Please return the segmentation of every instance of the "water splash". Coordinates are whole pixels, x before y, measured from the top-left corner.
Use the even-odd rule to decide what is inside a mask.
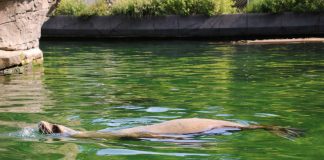
[[[43,134],[39,133],[38,128],[26,127],[16,132],[9,133],[2,136],[7,136],[21,139],[29,141],[50,141],[54,140],[57,141],[61,141],[74,140],[73,138],[69,138],[67,135],[61,134]]]
[[[8,136],[13,137],[21,138],[26,139],[37,139],[42,137],[41,133],[40,135],[37,128],[26,127],[16,132],[10,133],[9,132]]]

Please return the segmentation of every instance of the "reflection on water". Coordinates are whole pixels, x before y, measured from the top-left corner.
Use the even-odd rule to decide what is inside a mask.
[[[10,121],[0,121],[0,125],[5,126],[15,127],[24,128],[26,127],[35,126],[35,124],[32,124],[24,122]]]
[[[23,75],[16,75],[0,77],[0,134],[16,133],[16,136],[0,136],[0,159],[42,159],[46,157],[50,159],[100,159],[135,159],[289,159],[318,159],[324,156],[323,120],[324,56],[323,44],[270,45],[262,46],[238,46],[205,42],[185,42],[171,41],[164,42],[43,42],[42,46],[45,56],[44,67]],[[65,139],[58,137],[43,137],[30,128],[18,130],[18,127],[27,127],[41,120],[45,120],[66,125],[75,129],[89,130],[113,131],[118,129],[157,123],[172,119],[189,117],[210,118],[228,120],[244,124],[260,124],[289,126],[308,130],[305,137],[290,141],[261,130],[233,132],[217,130],[209,135],[189,137],[185,139],[145,139],[141,140]],[[20,135],[26,135],[24,139]]]
[[[49,97],[49,91],[46,90],[43,84],[42,77],[44,73],[44,69],[41,65],[36,67],[34,67],[32,71],[29,71],[22,75],[0,76],[0,112],[4,112],[27,113],[36,113],[43,112],[43,108],[52,104],[52,102]]]
[[[168,153],[154,152],[140,151],[136,150],[122,149],[103,149],[98,151],[97,150],[97,155],[101,156],[106,155],[139,155],[156,155],[173,156],[181,157],[190,156],[208,156],[208,154],[199,154],[181,153]]]

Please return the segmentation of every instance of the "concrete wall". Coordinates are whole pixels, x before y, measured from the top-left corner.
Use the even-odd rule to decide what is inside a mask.
[[[223,15],[209,17],[205,16],[187,16],[189,17],[179,16],[149,17],[143,18],[133,18],[125,16],[111,16],[101,17],[81,18],[69,16],[61,16],[53,17],[45,23],[42,29],[42,37],[72,37],[95,38],[118,38],[125,37],[129,38],[133,37],[140,38],[217,38],[223,39],[226,38],[245,39],[271,36],[269,37],[314,36],[322,36],[324,32],[324,13],[310,14],[303,14],[285,13],[283,14],[245,14]]]

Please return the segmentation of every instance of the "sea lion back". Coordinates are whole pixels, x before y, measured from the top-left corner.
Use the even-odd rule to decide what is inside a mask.
[[[120,132],[129,134],[134,133],[145,132],[159,134],[190,134],[199,133],[217,128],[228,127],[240,128],[245,126],[240,124],[232,122],[220,120],[203,119],[197,118],[191,118],[187,119],[180,119],[172,120],[157,124],[145,126],[136,127],[122,130],[120,130]]]

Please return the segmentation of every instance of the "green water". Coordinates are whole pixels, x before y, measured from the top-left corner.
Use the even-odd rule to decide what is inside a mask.
[[[231,160],[310,159],[322,159],[324,155],[324,103],[324,44],[309,44],[244,46],[206,42],[184,42],[178,41],[146,42],[65,42],[53,41],[40,43],[45,56],[44,66],[34,67],[32,71],[22,75],[1,76],[0,82],[0,159],[134,159],[146,160],[159,159],[210,159]],[[254,130],[231,133],[226,132],[220,135],[200,136],[187,140],[159,140],[155,139],[135,140],[73,139],[39,135],[35,128],[27,126],[45,120],[62,124],[81,130],[112,130],[161,122],[177,118],[188,118],[190,117],[209,118],[233,121],[245,124],[259,124],[289,126],[307,130],[306,135],[300,138],[289,140],[261,130]]]

